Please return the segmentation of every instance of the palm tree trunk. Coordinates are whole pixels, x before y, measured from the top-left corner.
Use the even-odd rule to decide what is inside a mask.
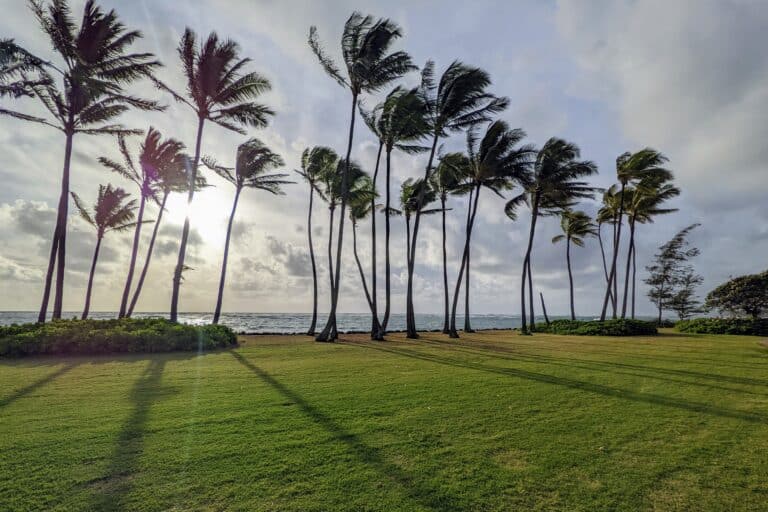
[[[94,252],[89,277],[86,294],[84,309],[82,315],[82,319],[86,319],[89,313],[93,282],[94,278],[95,270],[98,258],[101,243],[103,235],[99,234],[97,237],[97,241]]]
[[[635,319],[636,287],[636,245],[633,244],[632,255],[632,291],[631,314],[631,318]]]
[[[376,223],[375,194],[371,198],[371,233],[372,237],[371,244],[372,249],[371,264],[371,310],[372,316],[371,339],[378,340],[383,340],[383,335],[378,318],[377,283],[377,258],[376,241],[377,243]],[[383,148],[383,144],[380,140],[373,178],[373,182],[374,190],[376,190],[376,186],[379,170],[381,155]]]
[[[318,303],[318,290],[317,271],[312,238],[312,214],[313,208],[314,186],[310,183],[310,193],[308,215],[308,238],[313,280],[313,310],[311,322],[307,335],[314,336],[316,327]]]
[[[333,255],[332,251],[333,243],[334,221],[335,207],[335,203],[329,207],[330,214],[329,223],[329,233],[327,253],[329,266],[330,290],[332,296],[335,283],[334,276]]]
[[[412,239],[410,245],[410,262],[408,270],[407,293],[407,319],[408,321],[406,338],[414,339],[418,338],[415,322],[415,316],[413,304],[413,276],[415,264],[415,254],[421,214],[421,205],[424,199],[425,187],[420,187],[417,203],[418,207],[416,211],[414,222]],[[424,182],[427,182],[434,158],[439,137],[438,133],[435,133],[427,165],[425,171]]]
[[[341,264],[346,207],[348,196],[348,178],[351,152],[353,141],[357,102],[357,93],[352,94],[351,116],[344,173],[342,177],[342,191],[339,230],[337,244],[337,248],[336,267],[334,279],[334,285],[331,292],[331,308],[328,320],[322,332],[316,337],[316,341],[334,341],[337,337],[336,332],[336,315],[340,282]]]
[[[138,280],[136,288],[128,309],[127,316],[131,317],[140,295],[149,266],[160,224],[162,218],[169,193],[167,190],[163,196],[157,218],[153,228],[153,230],[143,268]]]
[[[531,332],[535,332],[535,320],[533,298],[534,294],[533,290],[532,279],[531,257],[529,257],[527,264],[528,292],[529,291],[529,312],[530,319],[529,324],[529,328]]]
[[[467,245],[466,262],[465,285],[465,300],[464,304],[465,308],[464,321],[464,332],[471,333],[475,331],[471,328],[470,317],[470,279],[471,257],[471,239]],[[467,219],[468,224],[467,229],[467,234],[468,238],[471,237],[472,225],[474,221],[474,212],[472,217]],[[476,206],[479,193],[479,187],[475,196],[474,202]],[[474,206],[474,211],[476,211],[478,207]],[[472,201],[470,198],[470,205],[472,205]]]
[[[454,293],[451,318],[451,326],[449,334],[450,338],[458,338],[459,336],[456,327],[456,314],[459,295],[463,278],[463,274],[468,264],[469,247],[471,242],[471,234],[479,200],[480,187],[476,186],[474,193],[474,203],[472,200],[472,194],[470,194],[470,206],[468,206],[468,212],[471,211],[471,215],[468,219],[464,249],[463,250],[461,263]]]
[[[549,325],[550,321],[548,316],[544,299],[543,294],[544,293],[540,292],[540,296],[543,314],[546,324]]]
[[[566,257],[569,280],[570,302],[571,320],[575,321],[576,319],[574,303],[574,289],[572,271],[571,267],[570,252],[570,236],[568,236],[566,240]]]
[[[627,257],[625,270],[624,289],[621,317],[622,319],[626,318],[627,307],[628,303],[629,290],[630,268],[633,250],[634,248],[634,223],[632,219],[629,219],[630,237],[627,253]]]
[[[177,323],[178,317],[178,302],[186,251],[190,228],[190,215],[189,211],[194,195],[197,178],[197,170],[200,158],[202,137],[205,118],[199,117],[198,123],[195,154],[190,173],[189,189],[187,202],[188,208],[183,227],[177,263],[174,273],[173,280],[170,315],[170,320]]]
[[[134,234],[131,257],[129,265],[128,272],[123,292],[121,302],[118,318],[126,317],[128,304],[128,297],[130,293],[135,266],[137,257],[140,240],[141,229],[143,221],[146,200],[146,196],[144,192],[144,186],[142,186],[141,196],[139,210],[137,217],[137,222],[135,227]]]
[[[364,292],[369,308],[372,308],[372,298],[369,292],[366,280],[364,271],[357,251],[357,223],[353,221],[352,223],[353,245],[353,253],[358,269],[363,287]],[[374,328],[378,329],[378,325],[375,325]]]
[[[521,333],[525,334],[529,333],[527,323],[526,298],[525,294],[526,288],[526,278],[528,277],[529,267],[529,263],[533,242],[536,222],[538,215],[538,207],[539,197],[538,193],[535,193],[532,208],[532,214],[529,235],[529,239],[523,263],[523,269],[520,286],[521,288]]]
[[[218,291],[217,300],[212,323],[214,324],[218,324],[220,318],[222,306],[229,250],[233,222],[242,189],[237,187],[230,216],[229,219],[225,241],[225,245],[221,271],[220,281]]]
[[[38,317],[38,323],[42,323],[46,321],[47,313],[47,308],[49,301],[53,274],[55,266],[57,250],[58,248],[59,235],[58,222],[55,227],[49,259],[48,270],[47,268],[42,302]]]
[[[449,295],[448,286],[447,263],[446,230],[446,195],[441,193],[442,227],[442,246],[443,268],[444,300],[444,325],[442,331],[443,334],[448,334],[450,330],[449,315]]]
[[[617,235],[615,241],[615,246],[612,261],[611,269],[609,275],[610,280],[614,280],[616,275],[617,259],[619,250],[623,215],[624,209],[624,196],[625,186],[622,182],[620,197],[620,206],[618,220]],[[609,296],[609,290],[606,291],[602,308],[600,321],[605,321],[607,311]]]
[[[604,275],[610,291],[611,288],[608,273],[604,247],[601,235],[601,229],[602,223],[598,223],[598,237],[604,273]],[[612,292],[611,294],[611,299],[613,302]]]
[[[612,313],[615,319],[617,313],[617,305],[618,300],[617,296],[618,292],[617,287],[617,280],[615,275],[609,282],[609,287],[611,287],[611,297]],[[614,216],[613,229],[613,250],[617,252],[617,229],[618,225],[616,216]]]
[[[386,170],[385,215],[385,309],[381,329],[382,337],[386,332],[391,310],[391,277],[390,254],[390,202],[391,198],[390,191],[391,166],[390,157],[392,148],[387,146],[386,153]]]
[[[69,190],[71,159],[73,143],[74,131],[66,131],[66,137],[65,154],[62,179],[61,192],[58,208],[56,232],[58,232],[58,240],[54,242],[56,249],[56,262],[57,266],[56,279],[56,287],[54,299],[54,304],[52,316],[53,319],[60,319],[62,314],[66,256],[66,238],[69,198]],[[50,293],[50,284],[46,283],[47,292]],[[44,297],[46,306],[42,309],[47,309],[47,297]],[[71,114],[70,119],[72,125],[74,122]],[[41,311],[41,316],[45,319],[45,314]]]

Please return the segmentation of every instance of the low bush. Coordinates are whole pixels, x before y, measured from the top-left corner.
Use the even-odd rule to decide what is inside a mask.
[[[657,334],[657,330],[656,325],[652,322],[638,320],[624,319],[616,319],[618,320],[594,321],[555,320],[547,324],[536,324],[535,329],[539,332],[544,332],[553,334],[572,335],[613,336],[626,336],[653,335]]]
[[[676,329],[681,332],[690,333],[713,334],[752,335],[759,336],[768,336],[768,318],[759,319],[737,318],[700,318],[685,321],[681,321],[676,324]]]
[[[209,350],[237,345],[237,337],[230,328],[219,325],[210,325],[198,326],[174,323],[161,318],[127,319],[108,320],[60,320],[39,324],[25,324],[0,327],[0,357],[16,357],[41,354],[90,354],[156,352]]]

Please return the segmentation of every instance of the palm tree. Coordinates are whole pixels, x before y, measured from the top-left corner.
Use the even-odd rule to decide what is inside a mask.
[[[269,192],[275,195],[284,195],[281,186],[294,183],[285,179],[289,175],[282,173],[264,174],[284,165],[283,159],[268,148],[258,139],[252,138],[238,147],[235,168],[221,166],[213,158],[203,157],[203,163],[222,178],[235,186],[235,193],[227,229],[221,273],[216,305],[212,323],[217,324],[220,318],[222,305],[232,227],[240,196],[244,188],[258,189]]]
[[[197,46],[197,35],[187,27],[177,49],[181,61],[186,82],[186,96],[179,94],[157,79],[152,79],[157,87],[171,94],[174,99],[192,109],[197,117],[197,128],[194,158],[191,163],[190,183],[196,183],[202,145],[202,138],[205,122],[210,121],[226,129],[245,135],[244,126],[264,128],[275,112],[254,100],[272,88],[270,82],[258,72],[241,73],[251,59],[239,57],[239,45],[231,40],[221,41],[215,32],[210,33],[206,41]],[[183,227],[177,264],[174,271],[170,313],[170,321],[177,321],[179,294],[190,228],[189,210],[194,196],[195,186],[188,189],[188,210]]]
[[[54,269],[56,269],[56,290],[54,298],[53,318],[61,318],[65,270],[66,234],[69,200],[70,167],[75,134],[93,135],[106,134],[113,135],[141,133],[113,123],[114,119],[131,108],[146,110],[162,110],[156,102],[129,95],[123,88],[141,78],[148,77],[159,64],[150,53],[128,53],[130,46],[142,36],[140,32],[127,30],[113,9],[106,13],[91,0],[86,2],[79,28],[65,0],[54,0],[49,6],[38,0],[29,0],[29,6],[63,64],[54,64],[32,56],[39,77],[22,90],[38,99],[50,116],[38,117],[0,108],[0,114],[48,126],[62,131],[65,137],[64,159],[56,225],[54,231],[38,321],[42,323],[46,319]]]
[[[320,146],[312,148],[308,148],[303,151],[301,162],[302,170],[294,170],[304,178],[310,188],[307,229],[313,280],[313,311],[310,326],[306,335],[314,336],[317,321],[318,293],[317,271],[312,236],[312,216],[314,195],[316,191],[324,200],[323,191],[321,185],[325,176],[335,171],[338,161],[338,155],[330,148]]]
[[[499,98],[485,91],[491,82],[488,73],[478,68],[470,67],[458,61],[454,61],[444,72],[438,82],[434,81],[434,62],[428,61],[422,71],[420,91],[427,110],[427,119],[432,139],[430,154],[425,168],[424,181],[428,180],[431,173],[436,150],[439,140],[449,134],[463,130],[477,123],[489,121],[492,115],[505,109],[508,103],[507,98]],[[416,330],[413,302],[413,277],[415,262],[415,252],[420,222],[421,210],[416,210],[412,238],[409,250],[411,256],[409,265],[406,304],[407,337],[413,339],[418,337]],[[426,187],[421,187],[420,194],[426,193]]]
[[[616,159],[616,173],[620,184],[618,221],[616,240],[609,277],[609,282],[616,278],[617,266],[617,261],[620,243],[625,204],[624,200],[625,190],[628,185],[635,183],[645,178],[650,178],[662,181],[668,181],[673,177],[670,171],[662,167],[668,160],[662,153],[650,148],[645,148],[635,153],[625,152]],[[606,288],[601,314],[601,321],[605,320],[610,292]]]
[[[165,166],[173,166],[177,161],[179,153],[184,149],[184,144],[173,139],[162,141],[160,133],[150,126],[144,141],[141,146],[138,161],[138,169],[130,153],[124,136],[118,136],[118,146],[124,161],[122,164],[106,157],[98,158],[101,164],[132,182],[139,188],[139,195],[140,199],[136,225],[134,233],[131,256],[123,292],[118,317],[123,318],[128,312],[128,300],[134,273],[140,240],[142,223],[147,199],[158,201],[156,194],[156,183],[160,175],[160,169]]]
[[[169,155],[165,165],[158,168],[155,186],[159,194],[155,194],[152,200],[158,204],[158,215],[154,224],[143,267],[138,279],[135,290],[129,305],[126,316],[131,317],[142,290],[153,252],[154,246],[168,198],[171,193],[187,193],[190,187],[191,172],[188,155],[180,152],[172,157]],[[202,175],[198,175],[194,186],[199,190],[207,185],[205,179]]]
[[[635,188],[625,190],[626,211],[630,233],[625,276],[624,294],[621,317],[626,318],[629,285],[630,261],[632,265],[632,317],[634,319],[636,270],[635,254],[636,250],[635,237],[636,224],[652,223],[656,216],[677,212],[677,208],[663,208],[662,204],[670,199],[680,195],[680,189],[667,182],[666,176],[652,175],[640,180]]]
[[[609,290],[612,307],[615,313],[617,307],[616,294],[616,289],[617,283],[614,275],[613,283],[610,281],[601,232],[602,224],[610,224],[612,227],[612,245],[615,251],[616,238],[617,220],[619,208],[619,197],[616,185],[611,185],[609,188],[603,191],[602,201],[602,205],[598,211],[596,218],[597,224],[597,234],[600,247],[605,280]]]
[[[14,98],[34,96],[33,86],[46,84],[46,77],[43,69],[48,64],[16,44],[13,39],[0,39],[0,98],[7,96]]]
[[[387,96],[385,100],[368,112],[361,108],[361,114],[366,124],[379,141],[379,145],[373,181],[376,186],[379,166],[382,149],[386,152],[386,195],[384,208],[385,220],[385,309],[380,331],[372,334],[373,339],[382,340],[386,330],[391,310],[390,232],[391,198],[391,153],[396,148],[411,155],[428,150],[417,144],[429,131],[429,126],[426,120],[426,106],[418,88],[407,90],[398,85]],[[372,216],[372,268],[376,269],[376,231],[375,216]],[[376,270],[372,272],[372,298],[374,306],[374,315],[377,315]],[[371,208],[376,208],[372,201]]]
[[[353,252],[360,276],[365,296],[370,309],[374,311],[373,298],[369,291],[364,271],[358,254],[357,245],[357,223],[373,212],[371,205],[374,202],[377,195],[372,179],[366,175],[363,176],[354,183],[349,192],[349,214],[352,225],[353,239]],[[380,330],[378,319],[375,315],[373,319],[374,326],[372,332],[375,333]]]
[[[343,87],[350,90],[352,98],[351,115],[346,156],[344,162],[349,163],[354,134],[355,116],[359,95],[364,92],[375,92],[415,68],[412,64],[410,58],[405,52],[399,51],[387,54],[393,42],[402,35],[400,28],[389,19],[380,19],[376,21],[370,16],[363,16],[355,11],[346,21],[341,41],[341,46],[346,72],[346,77],[319,44],[316,26],[311,26],[308,42],[326,73]],[[334,341],[341,266],[341,259],[346,206],[349,187],[349,167],[343,171],[341,186],[341,212],[339,224],[335,278],[331,291],[331,309],[327,323],[322,332],[316,337],[316,341]]]
[[[71,194],[77,210],[86,222],[96,228],[97,234],[97,239],[91,265],[82,319],[86,319],[89,313],[93,281],[97,262],[102,241],[106,233],[112,231],[127,231],[138,223],[134,222],[136,206],[136,200],[124,201],[130,196],[122,188],[115,188],[109,185],[100,185],[97,200],[93,208],[93,213],[89,212],[77,194],[73,192]]]
[[[522,182],[526,191],[507,202],[505,209],[507,215],[514,219],[519,205],[527,202],[531,208],[531,220],[528,243],[524,260],[521,284],[521,333],[528,333],[528,323],[526,317],[526,277],[528,280],[530,320],[530,328],[534,329],[534,314],[531,266],[531,257],[536,225],[538,217],[554,215],[565,209],[572,207],[576,200],[583,198],[592,198],[595,189],[587,183],[579,179],[597,173],[597,166],[590,161],[579,161],[580,149],[574,144],[555,137],[549,139],[539,151],[534,162],[532,175],[526,182]]]
[[[465,245],[454,294],[449,335],[453,338],[459,338],[456,326],[456,312],[463,274],[465,270],[469,271],[471,238],[482,188],[487,188],[503,198],[502,192],[511,189],[514,184],[527,185],[530,181],[530,167],[535,151],[531,145],[517,146],[525,136],[525,132],[519,129],[511,130],[505,121],[497,120],[489,125],[481,141],[477,139],[474,129],[469,129],[467,137],[467,157],[457,159],[457,167],[466,180],[463,186],[469,191],[469,198]],[[469,295],[467,282],[465,302],[465,332],[472,332],[469,320]]]
[[[439,197],[442,211],[442,249],[443,271],[444,305],[444,315],[443,334],[448,334],[450,327],[450,303],[448,286],[447,261],[446,207],[448,194],[459,192],[459,185],[464,173],[466,158],[462,153],[450,153],[440,157],[439,162],[430,178],[430,185]]]
[[[565,210],[560,214],[561,219],[560,223],[563,233],[552,238],[552,244],[565,240],[566,242],[566,260],[569,279],[569,288],[571,320],[576,320],[574,301],[574,291],[573,278],[571,266],[570,251],[571,243],[579,247],[584,247],[584,238],[597,234],[595,226],[590,216],[582,211]]]
[[[400,209],[392,209],[392,214],[405,216],[406,225],[406,248],[407,264],[410,265],[412,257],[411,248],[412,235],[411,224],[411,220],[417,213],[422,214],[433,214],[439,212],[439,209],[429,209],[425,207],[437,200],[437,195],[428,182],[418,179],[408,178],[401,184],[400,201]]]

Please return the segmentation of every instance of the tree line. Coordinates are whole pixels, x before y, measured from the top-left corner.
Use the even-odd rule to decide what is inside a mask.
[[[530,212],[527,242],[522,262],[520,288],[522,333],[536,329],[532,268],[538,218],[558,216],[563,233],[551,241],[564,244],[564,263],[568,271],[571,318],[576,318],[571,248],[583,246],[588,238],[597,238],[601,250],[605,290],[600,319],[635,317],[636,253],[637,227],[676,210],[664,204],[679,193],[663,153],[651,148],[622,153],[616,160],[616,184],[603,191],[587,180],[598,172],[595,163],[582,158],[578,145],[554,136],[538,148],[525,141],[526,133],[498,118],[510,101],[491,92],[492,79],[485,70],[456,60],[440,72],[430,60],[419,69],[405,51],[392,51],[392,44],[404,34],[395,22],[354,13],[346,20],[340,43],[343,62],[337,64],[324,49],[315,26],[309,29],[308,43],[325,73],[349,93],[347,145],[342,154],[323,146],[308,147],[301,156],[301,169],[296,171],[309,185],[307,232],[313,279],[313,313],[308,332],[321,342],[338,338],[337,318],[345,226],[351,223],[353,252],[365,299],[371,313],[371,338],[384,339],[391,314],[391,218],[403,216],[406,227],[406,322],[408,338],[418,338],[414,302],[414,279],[419,235],[424,215],[440,215],[442,231],[443,332],[458,338],[457,307],[464,287],[464,331],[470,332],[470,281],[472,237],[481,195],[490,193],[506,198],[504,213],[512,223],[520,220],[520,210],[526,205]],[[200,170],[204,166],[234,186],[235,191],[225,242],[214,320],[220,320],[232,226],[242,190],[252,188],[279,195],[288,181],[282,158],[254,137],[237,147],[234,165],[224,166],[203,154],[205,128],[212,124],[245,135],[247,129],[265,128],[275,113],[257,99],[272,87],[268,80],[250,67],[236,43],[212,33],[203,41],[187,27],[177,49],[185,90],[175,90],[155,76],[161,64],[151,53],[131,53],[142,33],[125,28],[114,11],[105,12],[91,0],[86,3],[79,27],[65,1],[29,1],[31,10],[51,44],[58,62],[36,56],[11,40],[0,41],[0,95],[11,98],[35,97],[48,114],[42,117],[2,108],[0,114],[61,130],[65,145],[60,197],[39,317],[44,322],[53,290],[53,319],[62,314],[68,209],[71,196],[79,213],[98,232],[85,304],[88,304],[101,241],[107,232],[133,229],[133,244],[118,316],[131,316],[139,298],[169,193],[184,193],[191,208],[196,191],[209,185]],[[114,135],[123,162],[102,157],[99,164],[134,183],[138,199],[130,199],[126,190],[103,184],[92,211],[69,189],[71,157],[75,141],[90,135]],[[192,154],[187,153],[185,144],[150,127],[145,133],[116,122],[127,110],[163,111],[167,105],[130,94],[127,87],[146,79],[187,110],[197,122]],[[327,202],[329,209],[327,260],[330,289],[330,310],[326,324],[318,330],[318,267],[312,235],[314,198]],[[457,202],[466,203],[463,249],[454,286],[450,286],[445,221]],[[395,152],[428,155],[423,174],[406,179],[393,200],[391,156]],[[372,176],[352,156],[358,117],[377,140],[378,150]],[[181,233],[170,304],[170,318],[176,322],[190,228],[188,212]],[[138,279],[134,282],[142,229],[149,205],[156,205],[157,215]],[[371,255],[369,275],[358,255],[357,238],[362,220],[370,217]],[[384,217],[384,310],[379,312],[379,258],[376,213]],[[579,202],[592,199],[601,194],[603,203],[594,219],[579,207]],[[443,143],[456,134],[466,138],[465,151],[444,152]],[[396,83],[406,74],[420,72],[419,84],[412,89]],[[136,155],[130,150],[133,136],[145,135]],[[365,100],[381,92],[384,99],[369,108]],[[603,226],[610,227],[607,244],[603,239]],[[623,288],[619,281],[620,265],[624,266]]]

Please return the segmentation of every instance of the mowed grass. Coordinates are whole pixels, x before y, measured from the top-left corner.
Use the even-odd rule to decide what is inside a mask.
[[[0,510],[319,510],[569,510],[768,510],[768,349],[758,338],[672,334],[643,338],[606,338],[541,335],[526,337],[507,332],[483,332],[452,340],[435,333],[410,342],[395,334],[387,343],[372,343],[363,336],[344,336],[340,344],[315,344],[306,337],[245,337],[242,348],[218,353],[28,359],[0,362]]]

